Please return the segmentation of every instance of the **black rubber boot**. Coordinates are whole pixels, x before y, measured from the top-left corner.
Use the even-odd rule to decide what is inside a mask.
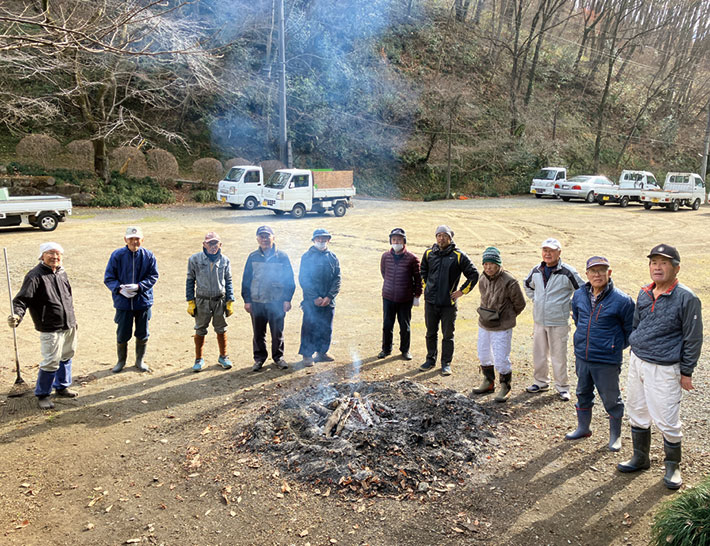
[[[128,343],[117,343],[117,351],[118,359],[116,365],[112,369],[112,373],[119,373],[124,367],[126,363],[127,357],[127,353]]]
[[[150,372],[150,370],[146,364],[143,361],[145,355],[147,343],[147,340],[136,340],[136,344],[135,351],[136,358],[135,367],[141,372]]]
[[[627,461],[618,464],[617,469],[621,472],[627,473],[650,469],[650,458],[649,458],[651,438],[651,430],[634,427],[632,427],[631,431],[633,446],[633,455],[631,459]]]
[[[617,419],[609,415],[609,439],[608,450],[614,452],[620,451],[621,447],[621,419]]]
[[[664,446],[665,458],[664,462],[666,471],[663,480],[665,486],[670,489],[674,490],[679,489],[683,484],[679,465],[681,460],[681,442],[671,443],[664,439]]]
[[[565,435],[564,440],[576,440],[589,437],[592,435],[592,431],[590,430],[590,426],[592,418],[592,412],[591,408],[587,409],[581,409],[577,408],[576,411],[578,424],[576,430]]]
[[[494,396],[494,401],[499,403],[503,403],[507,401],[510,395],[511,387],[512,372],[505,374],[499,374],[500,385],[495,397]]]
[[[479,366],[483,374],[483,380],[480,386],[472,390],[472,394],[484,394],[489,393],[494,391],[495,383],[495,371],[493,366]]]

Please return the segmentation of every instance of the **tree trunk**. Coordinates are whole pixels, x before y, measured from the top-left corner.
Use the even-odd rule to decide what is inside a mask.
[[[527,107],[530,101],[533,92],[533,88],[537,64],[538,64],[539,56],[544,36],[542,32],[538,38],[535,49],[534,54],[531,65],[528,78],[528,85],[526,93],[524,100],[524,105]]]
[[[597,131],[595,143],[593,162],[593,170],[595,173],[599,171],[600,154],[603,126],[603,116],[610,89],[612,79],[613,69],[616,59],[614,52],[614,43],[612,40],[612,44],[609,49],[608,69],[604,88],[597,111]]]
[[[105,140],[102,138],[97,138],[92,141],[94,152],[94,169],[97,175],[103,180],[108,183],[110,179],[109,163],[107,155],[107,149]]]

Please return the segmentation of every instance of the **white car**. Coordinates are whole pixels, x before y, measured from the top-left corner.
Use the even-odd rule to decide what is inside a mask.
[[[571,199],[581,199],[589,203],[593,203],[596,199],[594,193],[600,189],[610,188],[614,185],[606,176],[600,175],[580,175],[571,178],[565,181],[556,183],[554,187],[554,193],[564,201],[568,201]]]

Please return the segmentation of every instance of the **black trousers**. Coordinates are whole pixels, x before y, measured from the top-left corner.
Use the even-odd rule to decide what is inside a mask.
[[[271,335],[271,353],[272,359],[276,362],[282,358],[284,353],[284,332],[285,313],[283,309],[283,302],[278,302],[262,303],[252,302],[251,307],[251,316],[254,336],[253,339],[253,356],[255,361],[265,361],[268,356],[266,341],[266,329],[268,324]]]
[[[428,303],[425,303],[425,316],[427,356],[426,361],[430,363],[436,363],[438,351],[438,336],[439,324],[441,324],[442,338],[442,349],[441,362],[442,366],[451,364],[454,351],[454,333],[457,310],[456,306],[440,306]]]
[[[383,298],[383,325],[382,350],[387,353],[391,353],[393,346],[393,333],[395,318],[399,324],[400,336],[400,345],[399,349],[401,353],[409,352],[411,339],[411,319],[412,301],[404,302],[396,302]]]

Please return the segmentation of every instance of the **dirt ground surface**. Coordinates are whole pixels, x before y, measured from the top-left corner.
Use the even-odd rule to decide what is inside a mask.
[[[546,237],[557,237],[563,244],[562,259],[582,272],[586,258],[599,253],[610,258],[617,286],[635,298],[640,286],[648,282],[647,252],[659,242],[677,245],[682,256],[680,280],[694,290],[710,314],[710,261],[707,238],[710,207],[676,212],[519,198],[424,203],[359,199],[346,216],[277,217],[267,211],[235,211],[218,205],[155,207],[138,210],[79,209],[51,235],[28,228],[1,229],[0,243],[8,249],[13,291],[17,291],[26,272],[35,265],[39,243],[52,239],[65,247],[65,266],[73,286],[80,340],[73,367],[79,398],[56,400],[56,410],[41,413],[33,396],[5,398],[15,378],[12,331],[0,325],[0,375],[4,386],[0,401],[0,531],[2,544],[224,544],[293,545],[354,544],[561,544],[594,545],[647,544],[652,517],[662,502],[676,495],[662,486],[662,439],[654,429],[651,470],[633,475],[618,474],[614,466],[631,455],[630,428],[625,420],[622,452],[607,452],[607,422],[599,404],[594,413],[592,438],[570,443],[562,439],[576,424],[573,402],[562,402],[551,392],[533,395],[524,392],[532,377],[532,306],[520,316],[513,338],[513,395],[507,404],[496,404],[489,395],[479,400],[496,418],[485,461],[472,468],[471,477],[404,495],[372,497],[340,494],[339,488],[296,481],[271,461],[244,449],[245,426],[286,397],[306,388],[346,381],[416,380],[431,389],[450,388],[467,395],[480,381],[476,353],[478,290],[462,298],[459,309],[452,377],[416,371],[425,356],[423,307],[413,309],[413,362],[393,356],[377,361],[381,336],[380,255],[388,248],[387,235],[393,226],[407,229],[409,249],[420,256],[434,241],[435,226],[446,222],[455,232],[455,241],[478,265],[483,248],[494,244],[501,250],[505,267],[521,280],[540,259],[539,246]],[[331,248],[340,259],[344,280],[336,308],[331,363],[280,371],[269,365],[261,373],[251,373],[251,324],[240,303],[229,321],[231,372],[218,368],[216,336],[210,332],[206,347],[207,369],[193,374],[193,319],[187,314],[184,293],[187,258],[200,248],[205,231],[216,230],[223,236],[224,252],[232,261],[237,294],[246,256],[256,248],[255,231],[262,223],[274,227],[278,247],[288,253],[296,270],[316,226],[333,232]],[[109,372],[115,361],[115,330],[110,294],[101,281],[110,252],[121,245],[124,228],[132,223],[143,227],[146,247],[156,253],[159,271],[147,358],[153,373],[141,374],[131,367],[119,374]],[[710,472],[708,356],[705,349],[693,379],[696,389],[683,395],[684,450],[682,468],[686,487],[695,485]],[[17,330],[24,380],[35,383],[40,337],[27,319]],[[301,314],[296,304],[286,318],[286,359],[296,364]],[[6,283],[2,280],[0,303],[8,310]]]

